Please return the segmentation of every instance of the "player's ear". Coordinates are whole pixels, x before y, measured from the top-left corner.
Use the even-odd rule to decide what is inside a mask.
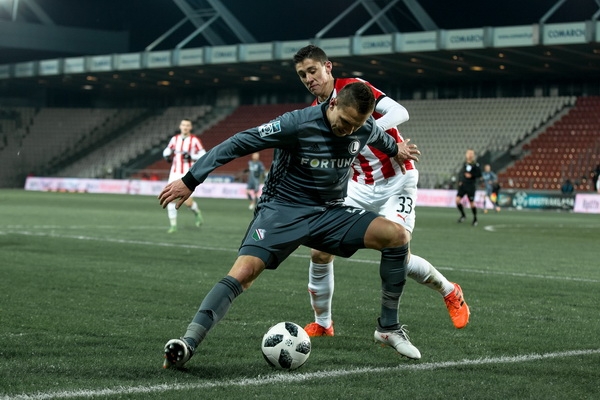
[[[324,65],[325,69],[328,74],[331,74],[332,68],[333,67],[332,62],[328,60],[329,61],[326,61]]]
[[[329,103],[329,107],[330,109],[334,109],[337,106],[338,102],[337,97],[333,97],[335,98],[330,99]]]

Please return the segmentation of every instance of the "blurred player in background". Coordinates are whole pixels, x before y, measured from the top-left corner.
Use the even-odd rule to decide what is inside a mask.
[[[345,204],[375,212],[400,225],[411,235],[415,224],[415,207],[417,195],[418,172],[411,160],[405,161],[406,174],[401,174],[401,167],[389,157],[370,146],[366,146],[357,157],[352,165],[353,174],[348,185],[348,196],[345,200]],[[403,140],[396,126],[408,120],[409,116],[406,109],[367,82],[357,78],[334,78],[332,74],[332,64],[323,50],[313,45],[308,45],[297,52],[293,59],[296,71],[302,82],[311,93],[316,96],[313,105],[332,101],[343,87],[354,82],[364,82],[370,87],[376,99],[376,105],[373,114],[377,124],[399,143]],[[312,306],[315,314],[315,322],[306,325],[305,329],[310,336],[333,336],[334,332],[331,311],[334,282],[333,256],[316,250],[312,250],[309,277],[308,289]],[[469,318],[469,309],[463,298],[462,290],[458,284],[450,282],[426,260],[410,253],[407,265],[407,275],[416,281],[437,291],[442,295],[453,323],[459,329],[467,325]],[[375,331],[375,339],[381,341],[380,332]]]
[[[258,152],[252,154],[251,159],[248,163],[248,171],[247,186],[246,190],[247,196],[250,202],[248,209],[253,211],[256,206],[259,196],[261,179],[264,177],[265,172],[265,168],[263,164],[260,160],[260,156]]]
[[[496,173],[492,171],[490,163],[484,165],[484,170],[482,173],[482,179],[484,183],[485,187],[485,195],[483,207],[484,209],[484,213],[487,213],[487,200],[492,204],[492,208],[497,212],[499,212],[500,208],[498,204],[499,185],[498,180]]]
[[[466,217],[462,203],[462,198],[466,196],[468,200],[473,216],[472,226],[477,226],[478,222],[477,217],[477,210],[475,202],[475,193],[478,179],[482,177],[482,173],[479,165],[476,161],[474,149],[467,149],[465,155],[465,161],[459,173],[458,180],[458,189],[456,199],[456,205],[461,215],[458,220],[458,223],[462,223]]]
[[[172,163],[168,180],[169,183],[182,178],[189,170],[193,163],[206,153],[199,138],[192,133],[192,122],[188,119],[183,119],[180,124],[179,129],[179,133],[172,137],[166,148],[163,151],[163,157],[168,161]],[[198,228],[203,222],[203,217],[196,201],[190,196],[184,204],[195,214],[195,224]],[[166,233],[173,233],[177,231],[177,215],[178,211],[174,204],[169,204],[167,209],[170,227]]]
[[[591,175],[593,189],[598,193],[600,193],[600,164],[598,164],[592,172],[591,170],[590,177]]]

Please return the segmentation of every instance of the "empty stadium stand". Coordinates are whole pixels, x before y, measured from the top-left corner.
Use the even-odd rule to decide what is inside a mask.
[[[600,97],[579,97],[575,103],[574,107],[561,118],[530,141],[522,146],[526,154],[498,176],[502,186],[507,188],[511,187],[517,189],[559,190],[563,182],[568,179],[575,183],[575,190],[580,191],[588,191],[593,189],[593,183],[590,179],[590,173],[600,162]]]
[[[94,178],[112,176],[114,171],[130,161],[150,150],[156,148],[169,139],[178,127],[180,119],[189,118],[194,122],[196,130],[206,127],[209,123],[217,121],[225,116],[221,114],[206,116],[214,109],[210,106],[201,105],[186,107],[170,107],[161,112],[146,119],[132,128],[124,134],[118,137],[57,173],[57,176],[68,177]]]
[[[573,97],[532,97],[530,98],[494,98],[443,100],[414,100],[401,102],[409,111],[410,119],[399,127],[403,136],[418,144],[423,153],[418,166],[420,173],[420,187],[434,187],[456,175],[464,158],[466,148],[473,148],[479,157],[487,152],[498,154],[508,151],[519,142],[533,133],[546,122],[574,102]]]
[[[400,102],[409,110],[410,120],[400,126],[403,136],[418,144],[423,153],[418,168],[420,172],[420,187],[436,187],[455,176],[464,156],[465,149],[471,147],[481,156],[485,154],[497,159],[504,155],[505,164],[495,166],[503,188],[551,190],[559,190],[563,181],[568,178],[575,182],[577,191],[592,190],[592,182],[587,179],[591,170],[600,163],[600,97],[556,97],[466,99],[446,100],[409,100]],[[237,132],[266,122],[290,110],[305,107],[304,103],[266,105],[243,105],[236,108],[207,106],[172,107],[157,111],[144,109],[97,109],[19,108],[3,109],[0,115],[0,186],[21,186],[25,175],[32,173],[40,176],[50,171],[53,176],[102,178],[117,176],[115,172],[131,165],[132,160],[150,160],[130,173],[118,176],[140,178],[150,176],[167,179],[169,166],[161,157],[162,150],[177,128],[180,118],[190,118],[205,147],[209,150]],[[229,175],[241,180],[249,157],[243,157],[217,169],[215,175]],[[261,159],[268,168],[272,160],[272,150],[262,152]]]
[[[42,108],[38,110],[31,108],[14,108],[10,110],[13,119],[2,124],[3,128],[8,127],[12,128],[6,135],[3,141],[6,145],[2,150],[2,162],[0,166],[0,182],[22,180],[23,176],[32,173],[43,175],[51,159],[73,147],[81,137],[97,128],[118,113],[118,109],[74,108]]]

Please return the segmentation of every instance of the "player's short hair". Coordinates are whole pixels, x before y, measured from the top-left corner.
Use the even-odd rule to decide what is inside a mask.
[[[294,64],[298,64],[306,59],[312,59],[317,61],[323,64],[329,60],[325,52],[320,48],[314,45],[308,45],[296,51],[297,52],[293,57]]]
[[[338,107],[354,107],[360,114],[365,115],[372,114],[375,106],[375,97],[370,87],[366,84],[362,82],[354,82],[343,87],[337,95]]]

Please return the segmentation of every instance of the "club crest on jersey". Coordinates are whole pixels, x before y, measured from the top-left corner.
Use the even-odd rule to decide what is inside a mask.
[[[359,152],[361,144],[360,143],[358,140],[355,140],[351,142],[348,148],[349,153],[353,155],[357,154]]]
[[[268,136],[275,133],[281,132],[281,128],[279,120],[273,122],[261,125],[258,129],[260,136],[263,137]]]
[[[252,237],[255,241],[259,241],[264,239],[266,232],[266,230],[262,229],[257,229],[253,232]]]

